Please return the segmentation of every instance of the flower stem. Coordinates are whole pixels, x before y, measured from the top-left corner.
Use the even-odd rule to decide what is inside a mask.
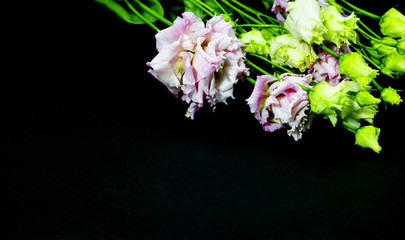
[[[376,79],[372,79],[372,83],[380,92],[383,91],[383,87],[380,86],[375,80]]]
[[[358,22],[375,37],[379,39],[381,39],[381,37],[373,31],[364,23],[360,20]]]
[[[309,92],[311,91],[311,88],[308,87],[298,83],[295,83],[300,86],[304,91]]]
[[[173,24],[172,22],[161,16],[154,11],[152,10],[144,4],[138,0],[134,0],[141,8],[147,12],[160,21],[169,26],[172,26]]]
[[[240,25],[235,25],[235,27],[249,27],[266,28],[277,28],[284,29],[284,27],[280,25],[272,24],[238,24]]]
[[[292,71],[279,65],[274,63],[270,60],[260,55],[259,55],[252,53],[247,53],[250,55],[261,59],[274,66],[284,70],[285,71],[289,73],[292,73]]]
[[[319,46],[328,53],[334,57],[338,59],[340,59],[341,55],[340,55],[327,47],[323,44],[320,44]]]
[[[246,77],[246,79],[250,82],[255,85],[256,83],[256,82],[253,78],[249,77]]]
[[[339,121],[343,127],[344,127],[350,131],[354,133],[356,133],[359,128],[356,127],[347,122],[342,120],[343,121]]]
[[[269,73],[258,66],[252,62],[247,59],[246,58],[246,62],[251,66],[260,72],[265,75],[268,75],[273,77],[280,81],[282,81],[282,79],[275,75]]]
[[[212,12],[212,9],[207,5],[201,1],[197,0],[189,0],[192,2],[198,7],[206,13],[211,17],[215,16],[214,15]]]
[[[350,3],[344,0],[340,0],[343,2],[351,8],[359,13],[367,16],[374,19],[380,19],[381,17],[379,16],[362,9],[357,7]]]
[[[366,33],[366,32],[359,28],[355,29],[366,38],[369,40],[372,40],[379,43],[392,47],[396,47],[396,44],[392,43],[385,42],[385,41],[374,37]]]
[[[127,5],[130,10],[139,18],[153,29],[158,32],[159,30],[159,28],[155,26],[155,25],[140,14],[127,0],[123,0]]]
[[[246,58],[246,62],[257,70],[263,74],[268,75],[273,75],[269,73],[258,66],[252,62],[247,59]]]
[[[259,17],[261,16],[266,17],[268,19],[272,22],[277,24],[281,24],[281,22],[276,19],[272,18],[272,17],[262,13],[259,11],[243,4],[236,0],[229,0],[245,10],[250,12],[254,14],[263,22],[265,22]]]
[[[234,10],[240,15],[247,18],[248,19],[257,24],[261,24],[263,23],[259,21],[242,10],[234,6],[226,0],[221,0],[222,2]]]
[[[220,5],[222,4],[219,4],[217,0],[213,0],[214,2],[221,11],[225,14],[229,16],[229,13]]]

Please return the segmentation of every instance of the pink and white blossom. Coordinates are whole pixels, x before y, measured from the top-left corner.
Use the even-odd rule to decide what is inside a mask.
[[[201,19],[190,12],[185,12],[182,16],[177,18],[171,27],[165,29],[156,34],[156,44],[159,54],[151,61],[146,64],[152,68],[149,72],[165,85],[175,96],[181,96],[183,100],[190,104],[187,113],[193,119],[195,112],[207,103],[210,107],[214,107],[218,103],[226,103],[227,99],[233,98],[233,88],[242,74],[247,74],[248,70],[244,64],[245,54],[241,48],[245,46],[235,35],[232,26],[230,22],[225,22],[222,15],[213,17],[205,25]]]
[[[318,58],[314,64],[308,69],[308,73],[313,75],[314,81],[317,82],[326,81],[332,86],[337,86],[340,82],[345,80],[349,80],[349,78],[345,76],[340,74],[340,71],[338,63],[338,59],[337,59],[319,47],[318,52]],[[326,46],[336,53],[341,54],[338,48],[333,44],[329,44]],[[344,44],[342,44],[342,49],[343,47],[349,51],[351,50]]]
[[[249,106],[252,113],[254,113],[255,117],[262,125],[265,131],[273,132],[282,128],[287,127],[287,133],[297,141],[302,137],[302,132],[309,128],[309,123],[307,120],[307,114],[306,112],[309,108],[308,94],[300,85],[310,88],[310,84],[312,80],[312,75],[298,75],[288,73],[280,75],[280,77],[284,81],[277,81],[277,79],[271,76],[267,75],[258,76],[254,89],[251,95],[247,100]]]

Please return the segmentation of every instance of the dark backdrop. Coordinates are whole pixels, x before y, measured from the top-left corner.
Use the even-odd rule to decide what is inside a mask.
[[[90,1],[70,1],[62,4],[40,5],[36,2],[26,6],[24,14],[15,14],[7,20],[19,26],[10,28],[9,43],[4,46],[9,53],[5,70],[11,74],[4,78],[1,89],[1,118],[6,121],[1,124],[1,178],[0,216],[1,222],[0,239],[277,239],[380,239],[404,232],[405,164],[403,160],[404,143],[404,105],[381,107],[374,124],[382,128],[380,143],[383,148],[380,154],[354,146],[354,135],[338,126],[334,129],[329,122],[316,117],[311,128],[297,143],[282,130],[274,133],[265,133],[249,111],[245,101],[254,87],[248,82],[238,82],[235,91],[236,99],[217,107],[216,111],[204,110],[197,112],[195,121],[183,117],[187,107],[182,101],[171,96],[167,89],[149,74],[145,63],[156,55],[154,31],[146,26],[130,25],[117,18],[102,6]],[[387,1],[372,8],[366,0],[356,3],[381,15],[397,1]],[[394,80],[381,77],[382,84],[404,89],[403,79]]]

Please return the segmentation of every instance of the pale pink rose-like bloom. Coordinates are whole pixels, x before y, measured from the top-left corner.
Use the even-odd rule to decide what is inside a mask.
[[[266,75],[258,76],[254,89],[251,95],[247,100],[249,106],[252,113],[254,113],[255,117],[262,125],[265,131],[273,132],[279,129],[287,127],[287,131],[288,135],[293,137],[297,142],[302,136],[302,132],[309,128],[309,122],[307,122],[307,116],[306,112],[309,108],[309,102],[307,92],[301,88],[298,84],[308,87],[312,79],[312,75],[298,75],[287,73],[282,75],[279,77],[285,80],[281,81],[277,81],[274,77]]]
[[[184,12],[183,18],[179,17],[175,20],[172,26],[161,31],[156,35],[158,55],[152,61],[147,63],[152,69],[148,71],[164,84],[174,95],[178,96],[182,95],[182,99],[190,104],[187,113],[193,119],[194,113],[206,103],[211,107],[215,107],[216,103],[226,103],[227,98],[233,98],[233,88],[242,74],[247,74],[248,70],[244,64],[245,54],[240,47],[246,46],[235,36],[231,23],[224,21],[222,15],[213,17],[205,25],[201,19],[190,12]]]
[[[340,70],[338,64],[338,59],[337,59],[319,47],[318,58],[314,64],[308,69],[308,73],[313,75],[314,81],[319,82],[324,81],[328,82],[331,86],[335,86],[339,84],[342,80],[348,80],[350,79],[340,74]],[[328,47],[336,53],[341,54],[338,48],[333,44],[329,44]],[[345,44],[346,49],[350,50]],[[343,43],[342,46],[343,48]]]

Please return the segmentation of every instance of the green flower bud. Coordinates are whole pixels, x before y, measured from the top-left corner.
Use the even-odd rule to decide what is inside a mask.
[[[402,41],[399,41],[396,47],[397,48],[397,52],[402,55],[405,55],[405,40],[400,40]]]
[[[318,114],[323,114],[325,118],[329,118],[333,125],[335,126],[337,122],[337,111],[342,110],[347,101],[346,94],[348,90],[346,82],[342,82],[336,86],[331,86],[327,81],[322,81],[314,86],[309,92],[308,96],[310,103],[311,111]]]
[[[268,56],[270,52],[270,48],[269,41],[265,39],[261,31],[257,29],[254,29],[246,33],[243,33],[240,39],[241,41],[247,45],[242,49],[246,52],[248,52],[255,53],[261,55]]]
[[[351,93],[346,95],[346,102],[342,110],[338,112],[338,117],[344,121],[349,123],[357,128],[361,126],[361,121],[366,121],[372,124],[375,116],[378,112],[378,104],[381,100],[375,98],[366,90],[361,90],[358,84],[352,81],[344,82],[350,92],[358,92],[354,97]]]
[[[378,153],[380,152],[382,148],[381,147],[378,142],[378,140],[380,133],[380,128],[377,128],[373,126],[365,126],[360,128],[356,131],[355,138],[355,144],[365,148],[370,148],[374,151]]]
[[[360,106],[366,106],[371,105],[378,104],[382,101],[380,99],[376,98],[372,95],[371,95],[369,91],[365,90],[358,91],[355,97],[357,102]]]
[[[392,78],[396,78],[394,76],[395,73],[388,68],[384,66],[383,66],[379,68],[380,72]]]
[[[397,40],[393,39],[395,38],[388,37],[384,37],[380,40],[383,41],[384,43],[379,42],[378,42],[374,40],[369,41],[372,43],[372,47],[377,48],[378,53],[381,55],[387,55],[391,53],[396,51],[396,48],[391,46],[385,45],[388,44],[396,46],[395,45],[397,44]]]
[[[382,98],[384,102],[390,103],[392,105],[396,104],[397,105],[398,105],[403,101],[397,92],[399,90],[394,89],[390,87],[386,88],[384,88],[381,92],[381,98]]]
[[[339,12],[335,6],[329,6],[331,7],[321,9],[321,17],[323,24],[327,30],[323,35],[324,39],[333,42],[338,48],[342,42],[349,45],[349,41],[355,42],[357,37],[355,30],[357,27],[356,23],[359,19],[352,13],[349,17],[344,17]]]
[[[383,63],[385,67],[394,72],[403,73],[405,73],[405,55],[402,55],[397,52],[394,52],[382,58],[382,63]]]
[[[369,67],[362,56],[357,52],[353,52],[348,54],[344,54],[339,60],[340,74],[346,75],[359,84],[361,88],[365,88],[378,74],[378,70],[373,69]]]
[[[392,8],[386,12],[381,18],[379,22],[380,27],[383,35],[392,37],[396,38],[401,37],[405,37],[405,16],[394,8]]]

